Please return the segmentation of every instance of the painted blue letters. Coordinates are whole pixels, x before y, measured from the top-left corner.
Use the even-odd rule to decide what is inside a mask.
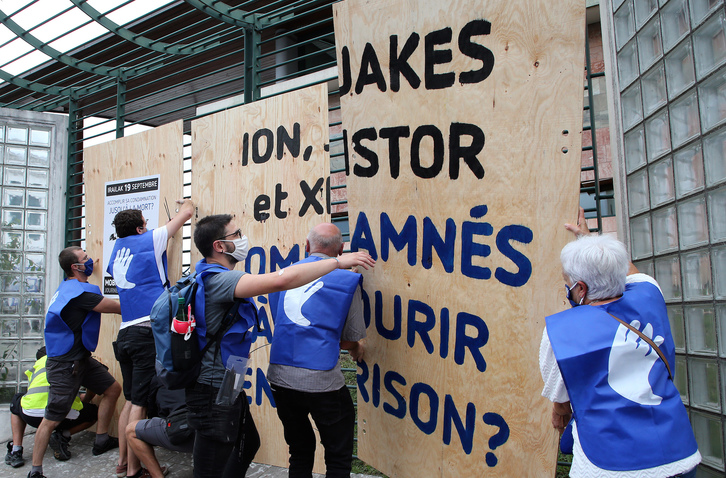
[[[486,362],[480,350],[488,341],[489,335],[488,328],[485,323],[480,317],[463,312],[457,314],[455,350],[454,351],[454,359],[457,364],[461,365],[464,363],[465,349],[469,349],[477,367],[480,372],[486,371]],[[473,326],[477,331],[477,336],[467,336],[466,329],[467,325]]]
[[[362,212],[360,212],[356,221],[356,226],[352,237],[351,238],[351,251],[355,252],[361,249],[366,249],[374,260],[378,259],[377,251],[367,216]]]
[[[364,402],[368,403],[370,399],[367,389],[365,385],[369,377],[369,371],[366,361],[357,362],[361,372],[356,374],[356,379],[358,387],[359,392],[359,396]]]
[[[406,385],[406,379],[397,372],[389,371],[384,376],[384,387],[392,396],[396,401],[399,407],[395,408],[387,402],[383,404],[383,410],[391,415],[400,419],[404,418],[406,414],[406,403],[404,398],[395,388],[394,383],[398,383],[404,386]]]
[[[462,444],[462,447],[466,454],[470,454],[473,447],[473,439],[476,417],[476,410],[475,406],[472,402],[467,403],[466,412],[466,425],[463,423],[454,403],[452,396],[447,394],[444,401],[444,415],[443,442],[448,445],[451,443],[452,422],[455,426]]]
[[[400,233],[397,232],[388,215],[385,212],[380,215],[381,237],[381,257],[383,261],[387,261],[389,256],[389,243],[392,244],[397,251],[401,251],[404,247],[408,246],[407,257],[408,263],[411,267],[416,264],[417,241],[417,231],[416,218],[411,215],[408,217]]]
[[[450,218],[446,219],[445,235],[445,239],[442,239],[431,219],[426,216],[423,221],[423,229],[422,264],[425,269],[430,269],[433,264],[433,250],[435,249],[442,263],[444,270],[449,273],[452,273],[454,269],[454,255],[456,232],[456,226],[454,220]]]
[[[424,383],[418,382],[412,386],[410,394],[410,412],[412,420],[421,431],[429,435],[435,431],[437,424],[439,401],[438,396],[434,389],[429,385]],[[429,417],[428,421],[424,421],[419,415],[420,406],[419,402],[421,394],[427,395],[429,402]]]
[[[397,295],[394,296],[394,308],[393,319],[394,323],[391,329],[386,328],[383,323],[383,302],[382,293],[379,291],[375,291],[375,319],[376,331],[384,338],[391,340],[396,340],[400,338],[402,334],[402,326],[401,297]]]
[[[419,334],[427,352],[431,355],[434,351],[434,345],[428,333],[433,329],[436,323],[435,313],[431,307],[423,302],[415,300],[410,300],[408,304],[407,340],[409,347],[413,348],[415,343],[415,334]],[[416,321],[416,313],[421,313],[425,318],[425,322],[420,322]]]
[[[472,256],[487,257],[492,253],[490,246],[474,242],[474,235],[487,236],[493,235],[493,227],[488,223],[481,223],[466,221],[462,225],[462,247],[461,268],[462,274],[472,278],[486,280],[491,278],[491,270],[487,267],[478,266],[473,264]],[[484,216],[487,211],[487,207],[484,205],[475,207],[470,210],[470,214],[472,218],[478,219]]]
[[[256,387],[255,394],[256,400],[255,402],[257,406],[262,405],[263,393],[268,399],[270,403],[273,407],[276,407],[272,394],[270,385],[267,379],[263,370],[258,367],[256,377]]]
[[[518,272],[514,273],[509,272],[500,267],[495,270],[495,277],[502,283],[514,287],[519,287],[525,284],[532,274],[532,265],[528,258],[520,252],[516,250],[511,246],[510,241],[517,241],[524,244],[529,244],[533,239],[533,233],[530,229],[520,225],[510,225],[502,228],[497,235],[496,240],[496,244],[499,251],[511,260],[518,268]]]
[[[300,249],[299,244],[295,244],[291,249],[286,258],[284,258],[277,247],[273,245],[270,249],[270,272],[276,271],[278,267],[282,269],[300,260]]]

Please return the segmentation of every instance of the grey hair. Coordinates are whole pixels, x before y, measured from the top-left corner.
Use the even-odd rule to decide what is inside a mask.
[[[562,249],[560,257],[564,274],[574,283],[580,281],[584,282],[588,286],[587,298],[591,300],[597,300],[613,298],[622,295],[625,289],[626,277],[629,267],[629,255],[624,244],[611,235],[592,235],[583,237],[569,243]]]
[[[335,227],[336,233],[332,235],[322,235],[316,232],[314,227],[308,234],[307,239],[310,245],[311,251],[316,252],[314,251],[326,252],[330,255],[337,255],[339,249],[342,243],[342,234],[339,228]]]

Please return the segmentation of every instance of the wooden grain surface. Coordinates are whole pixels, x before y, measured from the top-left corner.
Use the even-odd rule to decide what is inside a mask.
[[[84,149],[84,179],[86,198],[86,251],[91,258],[100,259],[90,281],[103,289],[102,280],[103,249],[104,187],[106,182],[160,174],[160,198],[166,198],[171,205],[176,200],[182,198],[183,176],[182,150],[183,146],[182,121],[177,121],[151,130],[92,146]],[[122,384],[121,371],[113,353],[112,342],[116,340],[121,319],[120,315],[103,314],[99,342],[94,356],[107,366],[116,379]],[[181,276],[182,258],[182,234],[180,230],[169,242],[167,252],[169,278],[173,283]],[[159,225],[166,224],[167,218],[164,209],[160,207]],[[117,420],[113,419],[110,434],[116,435]],[[118,400],[117,411],[121,410],[125,402],[123,397]]]
[[[343,121],[349,152],[348,199],[354,246],[378,252],[377,268],[365,273],[364,287],[370,302],[369,351],[364,368],[359,368],[359,457],[392,477],[524,476],[549,478],[554,475],[557,437],[549,422],[550,404],[540,396],[542,383],[538,367],[538,352],[545,316],[565,308],[558,252],[569,238],[562,225],[576,217],[582,126],[585,8],[578,0],[458,0],[444,3],[436,0],[348,0],[334,5],[334,15]],[[451,149],[456,136],[462,148],[471,145],[473,136],[454,134],[462,123],[475,126],[486,139],[475,156],[485,172],[481,177],[461,159],[457,176],[450,171]],[[421,82],[415,85],[401,73],[397,89],[392,81],[390,50],[399,55],[415,33],[419,40],[406,62]],[[448,222],[454,258],[443,260],[424,251],[424,242],[431,238],[430,224],[443,239]],[[473,43],[492,52],[491,74],[471,84],[460,73],[480,70],[485,63],[466,45]],[[345,89],[344,48],[349,55],[352,88]],[[466,35],[483,20],[490,24],[490,33]],[[409,127],[398,141],[387,140],[392,127]],[[413,159],[412,146],[417,129],[421,134],[419,158]],[[454,72],[453,84],[436,89],[447,81],[436,76]],[[371,151],[379,157],[378,171],[371,175]],[[525,283],[511,285],[502,270],[513,274]],[[400,162],[391,161],[393,142],[400,148]],[[437,133],[443,154],[432,154]],[[475,346],[467,337],[481,338]],[[522,267],[531,264],[531,275]]]
[[[200,218],[210,214],[234,213],[236,223],[248,237],[251,250],[245,269],[254,273],[271,272],[270,258],[274,248],[286,259],[296,250],[299,258],[303,259],[305,239],[310,229],[318,223],[331,220],[326,207],[325,179],[329,176],[328,131],[327,86],[322,84],[295,91],[211,115],[192,122],[192,195],[198,202]],[[263,443],[255,458],[257,462],[287,467],[288,454],[279,419],[264,390],[259,388],[269,363],[268,339],[259,335],[252,348],[263,347],[252,353],[250,387],[246,391],[252,398],[252,412]],[[292,136],[295,123],[299,124],[300,149],[297,155],[284,146],[278,160],[277,138],[280,125]],[[311,204],[303,210],[306,200],[301,181],[313,192],[314,186],[322,178],[324,187],[314,195],[323,210],[318,213]],[[262,194],[268,196],[270,201],[269,217],[262,221],[255,219],[255,203]],[[260,133],[264,128],[274,133],[275,146],[271,158],[263,162],[261,157],[267,150],[266,141]],[[322,450],[318,446],[315,472],[324,470]],[[265,296],[256,300],[264,307],[261,316],[270,317]],[[253,147],[256,132],[258,136],[258,163],[253,161]],[[201,259],[197,249],[192,249],[192,265]],[[246,147],[245,133],[250,140]],[[260,253],[264,254],[266,261],[262,261]],[[271,326],[270,321],[262,326]]]

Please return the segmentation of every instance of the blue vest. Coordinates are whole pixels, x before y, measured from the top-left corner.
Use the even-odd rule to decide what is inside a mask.
[[[299,288],[287,291],[273,293],[269,295],[270,304],[275,326],[270,355],[270,363],[292,366],[316,370],[331,370],[338,364],[341,335],[356,288],[362,283],[362,276],[351,271],[335,270],[320,278]],[[315,262],[323,258],[315,256],[311,256],[297,263]]]
[[[74,343],[74,332],[61,317],[61,312],[68,302],[86,292],[101,294],[100,287],[86,282],[81,282],[75,279],[69,279],[62,282],[50,302],[46,316],[45,329],[44,333],[47,353],[48,357],[59,357],[70,351]],[[97,346],[100,328],[100,313],[90,310],[87,315],[82,326],[82,343],[88,351],[93,352]]]
[[[113,267],[117,252],[124,248],[129,249],[133,257],[130,262],[126,277],[128,282],[135,284],[135,287],[128,289],[117,287],[121,307],[122,321],[126,322],[148,316],[155,301],[164,290],[165,284],[168,283],[166,251],[162,255],[165,278],[165,282],[161,281],[154,252],[153,232],[151,230],[139,235],[127,236],[116,240],[106,271],[113,276]]]
[[[238,319],[228,330],[222,338],[220,344],[222,364],[226,365],[228,357],[232,355],[242,357],[249,357],[253,334],[247,334],[248,330],[256,324],[256,306],[253,299],[249,298],[246,302],[240,303],[237,311]],[[204,280],[207,275],[223,272],[229,272],[227,268],[218,264],[209,264],[203,259],[195,265],[197,288],[194,304],[194,314],[195,318],[200,350],[207,344],[207,329],[205,315],[205,293]]]
[[[660,348],[668,360],[671,368],[675,370],[675,352],[664,300],[658,288],[647,282],[628,284],[621,299],[599,306],[579,306],[547,317],[547,332],[570,398],[578,431],[579,440],[586,456],[596,466],[604,470],[625,471],[645,469],[668,464],[693,455],[698,449],[687,414],[675,385],[669,378],[665,364],[658,358],[653,365],[648,378],[653,394],[663,398],[659,405],[643,405],[619,395],[608,383],[608,365],[612,346],[619,324],[609,313],[628,323],[636,319],[641,323],[640,331],[649,323],[653,328],[653,338],[659,335],[665,339]]]

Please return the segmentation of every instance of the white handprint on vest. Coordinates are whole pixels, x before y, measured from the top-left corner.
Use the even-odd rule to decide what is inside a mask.
[[[625,398],[640,404],[648,406],[659,405],[663,397],[654,394],[648,379],[651,369],[659,357],[655,350],[637,335],[620,323],[609,355],[608,382],[614,391]],[[652,339],[655,344],[659,346],[664,342],[664,338],[660,336],[653,337],[653,327],[648,323],[642,331],[645,336]],[[634,320],[629,324],[639,330],[641,325],[638,320]]]
[[[303,316],[301,309],[310,297],[324,286],[324,282],[317,279],[295,289],[288,290],[285,294],[284,305],[285,315],[294,323],[301,326],[310,326],[311,322]]]
[[[130,249],[124,247],[117,252],[113,266],[113,276],[117,287],[125,289],[129,289],[134,288],[136,284],[128,281],[126,277],[130,263],[133,258]]]

